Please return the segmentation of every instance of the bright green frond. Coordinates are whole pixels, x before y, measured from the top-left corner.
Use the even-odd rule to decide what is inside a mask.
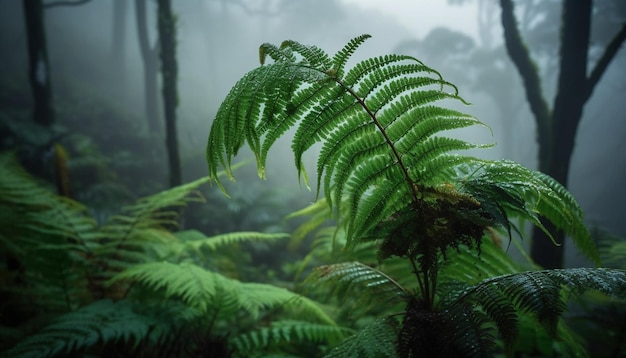
[[[333,68],[337,77],[342,77],[346,63],[362,43],[372,36],[365,34],[352,39],[333,57]]]
[[[317,319],[322,322],[333,324],[333,320],[314,302],[304,297],[286,289],[265,284],[251,283],[246,283],[231,279],[191,263],[152,262],[134,266],[115,276],[109,283],[114,283],[121,280],[128,280],[140,283],[155,291],[162,291],[165,298],[177,298],[181,300],[187,305],[202,312],[210,312],[217,311],[221,318],[234,318],[237,312],[244,311],[256,318],[262,310],[267,310],[281,307],[291,312],[298,312]]]
[[[184,243],[186,247],[197,251],[201,248],[206,248],[213,251],[223,246],[231,245],[236,243],[245,242],[258,241],[262,242],[267,241],[274,241],[289,238],[290,235],[285,233],[272,233],[250,232],[236,232],[217,235],[209,237],[196,230],[186,230],[175,233],[175,236]]]
[[[196,265],[189,263],[176,264],[167,262],[151,262],[142,264],[135,265],[117,275],[108,282],[111,284],[121,280],[128,280],[141,283],[155,290],[163,289],[165,298],[175,297],[183,300],[186,304],[205,313],[211,306],[219,289],[227,285],[225,284],[226,278],[216,273],[204,269]]]
[[[317,165],[317,178],[318,190],[323,188],[327,202],[331,207],[341,205],[346,192],[350,193],[348,217],[370,218],[371,204],[361,205],[379,186],[390,184],[395,192],[386,191],[384,196],[403,197],[405,201],[417,201],[419,197],[417,186],[424,177],[429,185],[443,183],[453,171],[445,164],[454,152],[477,146],[460,140],[439,137],[439,132],[480,124],[476,119],[469,115],[435,106],[434,103],[442,100],[463,101],[456,93],[456,87],[442,79],[439,73],[411,56],[388,55],[367,59],[358,63],[344,75],[343,67],[351,55],[368,36],[364,35],[352,40],[329,62],[329,57],[318,48],[287,40],[280,48],[264,45],[262,54],[273,54],[274,63],[264,65],[248,73],[233,88],[223,103],[213,123],[207,148],[207,158],[212,174],[221,166],[227,167],[237,151],[246,141],[256,156],[260,172],[263,176],[266,155],[273,142],[291,127],[296,127],[292,147],[298,172],[303,175],[302,154],[317,142],[323,144]],[[350,220],[348,235],[365,235],[372,223]],[[374,219],[381,219],[399,209],[396,203],[386,207],[383,199],[382,216]]]

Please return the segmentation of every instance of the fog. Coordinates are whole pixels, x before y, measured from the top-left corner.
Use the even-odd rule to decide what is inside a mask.
[[[481,151],[478,155],[493,159],[508,158],[533,168],[538,167],[534,120],[530,112],[519,75],[504,51],[498,4],[480,0],[450,3],[444,0],[415,1],[309,0],[185,0],[172,2],[178,17],[177,25],[179,80],[178,128],[182,154],[187,160],[183,173],[187,181],[206,174],[206,165],[201,160],[213,116],[231,86],[244,74],[258,65],[258,46],[264,42],[277,44],[287,39],[315,45],[332,54],[353,37],[366,33],[373,35],[355,55],[355,60],[397,51],[413,55],[439,70],[446,79],[458,85],[460,93],[472,105],[463,109],[486,123],[493,130],[471,132],[472,141],[498,144],[492,149]],[[94,0],[82,5],[49,8],[44,11],[53,91],[59,124],[72,130],[95,118],[74,118],[71,113],[92,113],[102,122],[115,112],[100,113],[100,108],[113,108],[135,123],[137,133],[145,132],[143,66],[138,45],[134,1],[123,2],[124,21],[114,25],[113,1]],[[570,174],[570,189],[585,211],[588,224],[599,226],[621,236],[626,236],[626,190],[623,183],[626,178],[626,151],[621,145],[626,132],[626,54],[622,47],[587,103],[579,129]],[[28,63],[26,38],[21,1],[5,0],[0,2],[0,51],[2,58],[0,98],[3,112],[9,115],[28,105]],[[520,25],[540,69],[546,98],[552,103],[558,71],[558,41],[559,2],[550,1],[534,10],[539,15]],[[287,182],[301,192],[303,200],[294,205],[306,204],[314,199],[312,194],[299,186],[286,139],[285,146],[274,150],[266,184],[250,184],[259,179],[244,177],[237,184],[262,189]],[[600,49],[619,28],[611,24],[625,20],[626,12],[614,14],[618,20],[602,19],[603,26],[594,26],[594,42]],[[156,3],[149,0],[147,15],[150,43],[156,44]],[[158,177],[167,169],[164,148],[154,148],[162,164],[155,172]],[[98,141],[100,146],[121,146],[113,134],[101,133],[103,137],[112,136],[110,141]],[[114,27],[122,32],[122,43],[114,43]],[[77,110],[82,104],[95,107],[86,112]],[[600,51],[595,49],[590,61],[596,61]],[[142,194],[159,187],[153,187],[135,191]]]

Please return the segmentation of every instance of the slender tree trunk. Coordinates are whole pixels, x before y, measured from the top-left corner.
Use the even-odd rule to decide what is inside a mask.
[[[50,67],[49,67],[43,11],[43,5],[41,0],[23,0],[23,5],[28,43],[29,63],[29,78],[33,94],[34,104],[33,118],[36,123],[46,126],[50,126],[55,121],[55,116],[51,100]]]
[[[592,8],[592,0],[564,0],[560,44],[560,69],[557,92],[552,112],[550,111],[542,95],[539,72],[521,38],[514,16],[512,0],[500,0],[505,41],[509,56],[517,68],[524,82],[528,102],[536,120],[539,150],[539,170],[551,176],[565,186],[567,186],[572,153],[574,149],[577,129],[582,116],[584,106],[594,88],[626,38],[626,23],[606,48],[600,59],[588,77],[587,70]],[[535,228],[531,248],[531,256],[536,263],[547,268],[563,267],[564,246],[554,246],[543,231]],[[555,230],[554,226],[546,222],[545,226],[553,234],[557,242],[563,243],[564,235]]]
[[[177,186],[182,184],[182,176],[178,144],[176,122],[176,108],[178,104],[177,83],[177,77],[178,71],[176,57],[176,20],[171,8],[171,0],[158,0],[158,22],[162,79],[162,93],[164,102],[166,135],[166,144],[168,155],[170,182],[171,187]]]
[[[148,33],[148,28],[146,16],[146,0],[136,0],[135,3],[137,31],[141,56],[143,61],[145,102],[145,114],[147,121],[149,132],[153,134],[160,134],[160,124],[158,106],[158,92],[157,87],[158,65],[158,59],[156,49],[150,45]]]
[[[116,81],[116,87],[121,91],[120,96],[125,97],[127,85],[125,69],[126,38],[127,18],[126,20],[127,10],[127,0],[114,0],[113,6],[112,38],[110,51],[111,55],[111,63],[112,73]]]

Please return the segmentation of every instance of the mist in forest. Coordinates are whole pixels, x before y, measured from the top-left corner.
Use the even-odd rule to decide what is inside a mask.
[[[460,94],[472,105],[461,109],[476,116],[491,128],[467,134],[476,142],[498,144],[476,154],[493,159],[507,158],[537,169],[536,127],[525,96],[523,84],[504,47],[498,3],[488,1],[410,1],[268,0],[262,1],[186,0],[172,2],[177,19],[178,100],[178,133],[185,181],[207,175],[204,150],[211,123],[221,101],[239,78],[259,64],[258,47],[263,41],[279,45],[286,38],[317,46],[332,54],[354,37],[366,33],[373,35],[355,55],[353,61],[392,52],[412,55],[441,72],[444,78],[458,86]],[[163,140],[152,140],[147,127],[143,61],[138,39],[138,16],[135,2],[93,0],[77,6],[61,6],[44,9],[44,15],[54,104],[57,112],[57,125],[64,130],[84,134],[109,165],[125,167],[115,180],[128,181],[128,196],[145,195],[165,188],[167,170]],[[626,237],[625,210],[626,151],[620,146],[626,131],[626,51],[621,48],[586,105],[578,132],[569,178],[569,188],[586,213],[587,222]],[[3,122],[26,117],[32,103],[28,86],[28,59],[23,10],[19,1],[1,1],[0,6],[0,52],[2,56],[0,99]],[[539,67],[545,96],[552,103],[558,74],[558,43],[560,2],[531,2],[519,7],[520,28]],[[234,187],[241,197],[261,196],[259,192],[279,187],[298,192],[284,213],[295,210],[314,200],[314,194],[299,186],[288,139],[284,138],[284,147],[271,151],[267,183],[255,178],[253,165],[248,166]],[[604,46],[626,17],[626,6],[618,6],[611,18],[594,19],[590,60],[596,62]],[[157,54],[157,13],[155,1],[147,1],[144,13],[150,50]],[[157,115],[162,127],[163,117],[159,82],[157,101]],[[101,180],[106,174],[100,174],[75,181]],[[91,183],[79,183],[85,189]],[[92,196],[78,197],[88,201]]]

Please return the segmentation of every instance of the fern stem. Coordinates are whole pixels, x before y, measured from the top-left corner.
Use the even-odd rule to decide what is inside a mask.
[[[413,202],[417,202],[419,197],[416,185],[413,181],[410,176],[407,168],[403,162],[400,154],[397,150],[393,142],[389,137],[383,127],[377,119],[376,116],[369,108],[365,103],[364,99],[360,98],[356,92],[351,88],[343,84],[340,80],[335,77],[333,77],[336,83],[337,83],[353,96],[357,101],[364,109],[371,118],[373,122],[383,136],[386,142],[391,149],[393,154],[397,161],[402,171],[406,181],[410,188],[413,198]]]
[[[422,299],[425,305],[426,309],[432,308],[432,303],[430,289],[430,282],[428,272],[428,270],[419,270],[415,261],[414,257],[409,257],[409,260],[412,266],[420,288]]]

